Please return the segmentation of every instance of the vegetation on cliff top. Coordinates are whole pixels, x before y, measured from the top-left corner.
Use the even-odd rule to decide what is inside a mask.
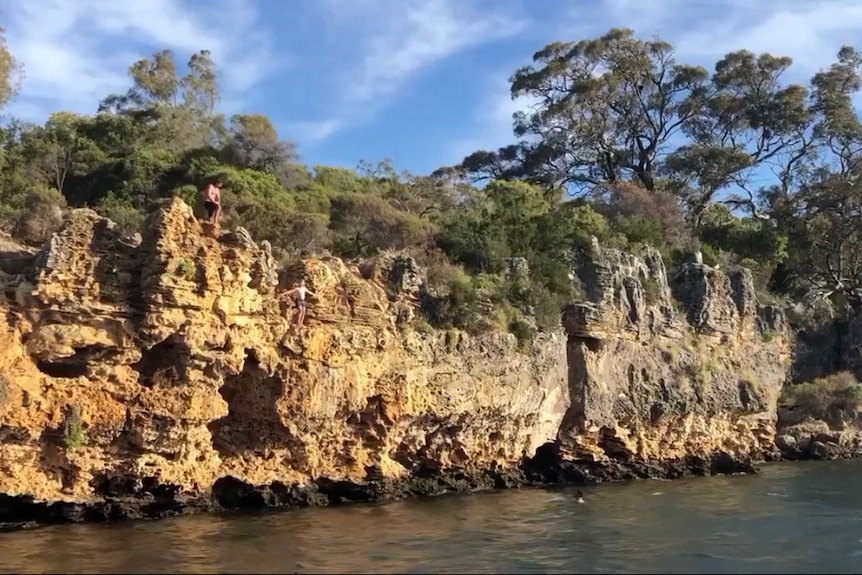
[[[256,238],[269,240],[284,260],[325,251],[348,258],[371,256],[383,250],[405,250],[428,268],[431,287],[449,303],[428,316],[436,325],[480,330],[493,307],[493,320],[516,332],[526,329],[523,317],[536,316],[540,325],[556,323],[560,304],[575,296],[569,276],[571,253],[594,235],[605,244],[626,247],[646,242],[660,249],[671,267],[699,248],[708,264],[751,266],[761,292],[780,296],[829,298],[843,306],[857,303],[862,289],[862,188],[857,161],[862,151],[862,124],[851,102],[862,86],[862,56],[850,47],[841,48],[832,67],[816,73],[807,86],[785,82],[791,59],[741,50],[724,56],[711,71],[676,61],[672,44],[657,39],[641,40],[632,31],[616,29],[599,38],[547,45],[511,77],[512,96],[529,97],[534,106],[514,118],[515,143],[499,150],[475,152],[458,165],[421,176],[397,171],[389,162],[362,163],[355,169],[302,165],[295,144],[279,136],[268,117],[251,112],[227,118],[218,111],[220,88],[216,65],[205,50],[192,55],[183,67],[169,50],[130,65],[128,92],[106,95],[91,117],[59,111],[38,126],[13,119],[3,127],[0,154],[0,228],[27,243],[41,243],[59,226],[65,207],[91,206],[133,233],[160,199],[176,194],[191,202],[201,181],[218,174],[224,182],[225,222],[246,227]],[[0,105],[16,94],[19,67],[3,43],[0,52]],[[513,272],[512,257],[525,257],[530,271],[526,278]]]

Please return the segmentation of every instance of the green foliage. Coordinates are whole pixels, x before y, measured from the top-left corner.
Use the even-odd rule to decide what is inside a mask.
[[[848,409],[854,409],[862,400],[862,386],[851,372],[840,372],[831,376],[796,385],[785,386],[780,402],[781,407],[798,409],[804,414],[816,419],[824,419],[829,408]]]
[[[141,231],[144,223],[144,215],[140,210],[136,209],[131,200],[127,197],[117,196],[114,192],[110,192],[100,200],[96,206],[97,212],[115,222],[118,226],[121,232],[128,235]]]
[[[571,274],[574,255],[590,250],[593,236],[602,244],[629,249],[648,244],[658,249],[671,267],[690,260],[697,248],[707,265],[750,267],[764,302],[809,295],[835,309],[862,304],[862,180],[858,171],[862,128],[852,104],[862,86],[862,58],[853,48],[841,48],[833,65],[815,74],[808,87],[785,82],[789,58],[740,50],[726,54],[711,71],[676,60],[672,44],[658,38],[641,39],[630,29],[613,29],[600,37],[548,44],[510,78],[512,95],[533,97],[539,104],[513,118],[517,142],[495,151],[475,151],[457,166],[421,176],[399,171],[388,160],[355,168],[302,165],[294,143],[281,138],[269,117],[252,111],[225,118],[218,110],[221,78],[208,50],[191,54],[184,67],[168,49],[130,65],[128,90],[105,97],[92,117],[57,111],[42,126],[11,119],[0,134],[0,229],[35,246],[60,226],[64,208],[89,206],[115,221],[124,233],[140,232],[147,215],[162,199],[175,195],[196,205],[202,184],[215,176],[223,180],[223,225],[246,227],[257,240],[269,240],[281,261],[324,251],[345,258],[370,258],[383,251],[408,252],[428,269],[428,285],[415,326],[472,331],[507,329],[525,346],[536,330],[558,329],[562,307],[583,296]],[[20,70],[0,33],[0,106],[15,94]],[[646,298],[656,299],[659,286],[647,283]],[[761,180],[768,167],[778,176],[772,181]],[[177,272],[193,279],[194,267]]]
[[[61,444],[67,449],[74,449],[83,445],[85,441],[85,432],[83,428],[80,412],[80,408],[77,404],[73,404],[67,408],[64,420],[61,426]]]
[[[185,279],[190,281],[194,279],[196,274],[196,268],[193,262],[186,260],[182,260],[177,263],[175,270],[175,273]]]

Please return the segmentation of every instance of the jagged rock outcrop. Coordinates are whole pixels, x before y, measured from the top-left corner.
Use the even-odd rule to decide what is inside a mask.
[[[823,302],[818,313],[808,310],[807,326],[796,333],[793,368],[791,372],[791,382],[795,385],[784,390],[788,392],[779,411],[777,445],[786,459],[831,459],[862,457],[862,405],[859,382],[862,378],[862,314],[857,310],[850,310],[847,316],[835,318],[830,304]]]
[[[427,333],[409,328],[424,287],[424,272],[408,257],[392,255],[354,266],[332,257],[306,259],[278,274],[268,243],[257,244],[243,228],[214,237],[203,230],[186,204],[174,198],[150,219],[139,242],[121,236],[111,222],[86,209],[71,212],[63,229],[38,253],[0,268],[6,299],[0,335],[0,523],[166,515],[199,508],[310,504],[566,480],[599,480],[748,469],[749,462],[771,454],[776,399],[789,358],[781,313],[758,305],[746,271],[728,275],[694,263],[669,280],[660,256],[649,249],[640,257],[598,247],[576,269],[590,301],[570,306],[563,315],[565,332],[538,335],[526,352],[509,333],[471,336],[452,331]],[[315,294],[304,329],[290,326],[291,305],[281,294],[302,277]],[[523,261],[512,260],[512,273],[528,273]]]
[[[640,257],[594,245],[591,253],[583,255],[575,268],[590,301],[569,306],[564,312],[564,324],[569,335],[568,348],[570,371],[571,404],[557,446],[561,474],[574,465],[576,476],[586,460],[630,465],[635,475],[651,474],[660,469],[697,465],[717,471],[744,469],[750,461],[777,456],[774,444],[777,399],[785,379],[790,354],[784,315],[776,308],[758,305],[750,272],[743,269],[728,274],[699,263],[687,263],[670,279],[659,253],[647,247]]]
[[[403,326],[422,272],[403,258],[384,259],[366,273],[335,258],[310,259],[286,271],[286,285],[302,275],[315,293],[306,329],[294,329],[268,245],[257,245],[242,228],[215,238],[204,233],[189,207],[175,198],[147,223],[147,233],[137,247],[119,235],[111,222],[86,209],[72,212],[63,230],[49,242],[23,274],[3,275],[8,300],[0,330],[0,437],[0,522],[159,515],[193,507],[291,504],[485,487],[513,482],[522,459],[554,436],[568,404],[564,339],[559,333],[538,338],[527,355],[518,350],[514,336],[505,333],[472,338],[453,332],[419,334]],[[81,422],[69,422],[73,410]]]
[[[857,310],[849,310],[846,314],[838,314],[829,301],[820,301],[809,307],[799,304],[792,310],[797,317],[794,333],[793,359],[783,400],[778,412],[778,436],[775,442],[785,459],[830,459],[862,457],[862,403],[859,399],[862,376],[862,314]],[[803,386],[802,398],[798,386]]]

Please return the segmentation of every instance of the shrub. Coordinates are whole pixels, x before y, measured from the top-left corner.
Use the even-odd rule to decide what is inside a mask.
[[[845,371],[834,374],[824,378],[820,378],[804,383],[786,387],[782,395],[780,406],[787,408],[794,408],[815,419],[824,419],[828,410],[833,407],[841,409],[849,409],[855,407],[862,399],[862,387],[853,374]]]
[[[76,403],[67,408],[66,415],[61,428],[62,435],[61,440],[63,446],[68,449],[74,449],[84,444],[84,432],[80,412],[80,408]]]

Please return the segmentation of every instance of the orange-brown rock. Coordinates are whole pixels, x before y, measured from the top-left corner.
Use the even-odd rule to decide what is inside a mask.
[[[0,258],[0,278],[6,295],[0,329],[0,523],[166,515],[197,508],[308,504],[556,481],[737,471],[773,451],[775,403],[787,361],[785,330],[775,309],[758,307],[747,275],[730,275],[693,263],[669,280],[659,257],[651,251],[640,258],[600,248],[577,269],[590,301],[569,307],[560,333],[539,334],[525,352],[510,333],[469,336],[460,332],[415,330],[410,321],[424,295],[423,273],[410,258],[395,255],[353,265],[334,258],[307,259],[278,274],[268,243],[256,244],[242,228],[216,236],[203,230],[186,203],[173,198],[148,221],[143,238],[123,238],[111,222],[86,209],[71,211],[63,228],[40,252]],[[301,276],[313,293],[306,327],[291,326],[292,304],[283,294]]]
[[[632,465],[635,475],[651,475],[659,465],[665,473],[674,474],[674,462],[683,464],[676,471],[682,473],[692,464],[709,472],[743,470],[750,461],[780,457],[775,446],[777,401],[784,383],[790,359],[789,332],[781,309],[758,304],[750,271],[741,269],[726,273],[700,263],[686,263],[670,278],[658,252],[649,247],[639,256],[594,245],[590,253],[582,254],[575,268],[589,301],[569,306],[562,317],[568,333],[571,405],[560,431],[557,449],[558,473],[580,476],[584,460]]]
[[[88,210],[73,210],[63,230],[20,273],[4,275],[7,296],[0,336],[0,402],[0,494],[79,504],[53,507],[44,514],[91,515],[155,514],[129,502],[210,498],[231,505],[246,486],[283,486],[282,503],[295,502],[288,488],[306,489],[320,479],[327,485],[314,488],[308,497],[341,496],[338,485],[391,485],[430,493],[452,488],[492,486],[555,435],[568,401],[564,339],[559,334],[538,338],[528,354],[520,352],[509,333],[472,338],[456,332],[418,333],[406,325],[415,304],[392,277],[398,268],[361,270],[334,258],[308,260],[288,271],[286,280],[301,273],[315,294],[304,329],[291,325],[292,305],[284,298],[268,244],[256,245],[242,228],[215,238],[203,233],[190,208],[175,198],[152,218],[139,245],[120,236],[109,221]],[[68,437],[72,409],[81,423],[80,437]],[[23,503],[7,498],[6,522]]]

